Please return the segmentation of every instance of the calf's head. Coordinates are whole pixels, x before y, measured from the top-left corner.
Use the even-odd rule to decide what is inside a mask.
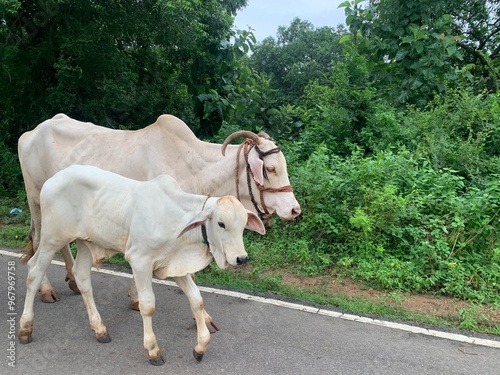
[[[182,236],[186,232],[200,226],[205,225],[210,250],[217,264],[221,269],[225,269],[230,265],[235,266],[245,264],[248,258],[243,241],[243,233],[244,229],[249,229],[257,232],[262,235],[266,234],[263,223],[256,214],[244,208],[242,204],[233,196],[224,196],[219,198],[212,198],[208,200],[203,210],[199,213],[187,224],[178,237]]]

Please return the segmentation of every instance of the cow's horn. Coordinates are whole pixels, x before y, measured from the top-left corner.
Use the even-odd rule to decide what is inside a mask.
[[[223,156],[225,156],[225,151],[228,144],[234,140],[240,138],[247,138],[251,139],[257,143],[260,143],[260,137],[256,134],[250,131],[242,130],[243,131],[238,131],[231,134],[227,137],[222,145],[221,151]]]

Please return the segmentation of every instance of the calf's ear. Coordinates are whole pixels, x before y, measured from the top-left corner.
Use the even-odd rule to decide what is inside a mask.
[[[206,211],[202,211],[199,213],[193,218],[186,225],[177,237],[178,238],[182,236],[185,233],[202,225],[206,220],[210,218],[211,213]]]
[[[258,216],[252,212],[248,210],[247,209],[248,217],[246,228],[254,231],[262,235],[265,235],[266,231],[264,225]]]

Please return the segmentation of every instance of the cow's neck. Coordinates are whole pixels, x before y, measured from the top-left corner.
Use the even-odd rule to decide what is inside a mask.
[[[226,148],[225,157],[220,154],[220,145],[215,145],[216,154],[211,161],[205,159],[205,166],[199,171],[197,181],[196,192],[200,194],[215,196],[231,195],[239,198],[245,208],[257,214],[253,204],[252,204],[247,180],[246,165],[242,149],[238,157],[238,145],[231,145]],[[250,182],[255,195],[257,190],[252,178]],[[256,197],[258,203],[260,204],[260,199]],[[238,191],[236,187],[238,183]]]

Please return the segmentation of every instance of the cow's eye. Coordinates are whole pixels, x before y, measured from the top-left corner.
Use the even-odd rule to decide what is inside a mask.
[[[275,173],[276,171],[275,167],[273,166],[268,166],[270,167],[266,167],[267,172],[271,173]]]
[[[222,222],[218,222],[219,227],[225,229],[225,224]]]

